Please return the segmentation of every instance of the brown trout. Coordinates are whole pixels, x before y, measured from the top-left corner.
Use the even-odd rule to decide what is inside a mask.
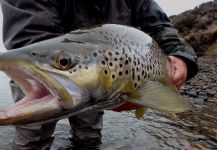
[[[171,81],[169,75],[166,65],[169,62],[167,57],[152,38],[143,32],[135,28],[119,25],[111,24],[107,24],[96,27],[76,30],[62,36],[33,44],[28,46],[0,54],[0,70],[4,72],[17,84],[21,87],[25,96],[23,99],[13,105],[6,108],[0,108],[0,125],[41,123],[71,116],[84,112],[93,111],[104,109],[111,109],[120,105],[128,101],[145,106],[135,111],[138,118],[144,115],[146,108],[154,109],[174,117],[176,113],[183,112],[189,109],[190,105],[181,97]]]

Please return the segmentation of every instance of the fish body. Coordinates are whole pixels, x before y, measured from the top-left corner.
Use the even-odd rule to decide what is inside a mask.
[[[120,25],[110,24],[105,24],[98,27],[76,30],[62,36],[37,43],[28,46],[4,53],[0,55],[0,69],[5,73],[20,86],[26,96],[22,100],[7,108],[0,108],[0,125],[15,124],[25,124],[49,121],[78,114],[83,112],[116,107],[128,101],[169,114],[173,114],[185,111],[189,108],[189,104],[181,98],[171,81],[167,68],[168,61],[167,57],[152,38],[143,32],[135,28]],[[139,119],[146,109],[141,109],[136,112]]]

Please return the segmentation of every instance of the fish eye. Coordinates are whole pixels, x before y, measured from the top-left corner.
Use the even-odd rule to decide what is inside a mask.
[[[62,66],[66,66],[70,63],[70,59],[66,58],[62,58],[59,60],[59,64]]]
[[[69,56],[59,55],[61,56],[57,56],[56,59],[56,63],[55,67],[61,70],[66,70],[72,68],[73,65],[72,64],[71,57]]]

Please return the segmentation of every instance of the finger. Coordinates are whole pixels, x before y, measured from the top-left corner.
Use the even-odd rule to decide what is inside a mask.
[[[171,71],[172,69],[171,74],[171,78],[175,86],[179,88],[186,80],[187,78],[187,67],[184,61],[181,59],[177,57],[173,56],[169,56],[169,57],[171,64],[171,68],[172,66]]]

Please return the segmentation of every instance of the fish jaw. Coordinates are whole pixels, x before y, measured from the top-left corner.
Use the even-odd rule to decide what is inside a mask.
[[[73,102],[73,96],[69,94],[67,90],[56,80],[43,71],[26,62],[21,62],[17,60],[12,60],[8,62],[1,59],[0,62],[0,70],[9,76],[15,83],[19,85],[25,95],[25,97],[11,106],[4,108],[0,108],[0,125],[23,124],[31,124],[35,122],[41,122],[54,119],[72,112],[76,106],[74,106]]]

